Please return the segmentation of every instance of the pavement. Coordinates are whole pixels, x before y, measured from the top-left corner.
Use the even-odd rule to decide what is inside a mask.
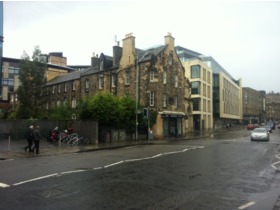
[[[27,139],[20,139],[16,140],[10,139],[0,139],[0,160],[4,160],[20,158],[40,157],[45,156],[51,156],[83,152],[100,150],[109,149],[115,149],[123,147],[142,145],[166,144],[174,141],[178,141],[209,137],[209,136],[213,135],[213,131],[199,131],[197,132],[193,132],[188,134],[184,137],[172,138],[167,139],[169,140],[140,140],[134,141],[136,140],[123,141],[108,143],[89,144],[77,145],[74,146],[63,143],[51,143],[45,139],[40,141],[40,152],[38,155],[28,152],[24,152],[24,147],[27,146]]]

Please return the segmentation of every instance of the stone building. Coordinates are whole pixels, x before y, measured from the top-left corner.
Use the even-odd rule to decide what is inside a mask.
[[[80,76],[80,99],[85,96],[94,95],[101,91],[105,91],[121,97],[129,96],[133,98],[143,106],[150,110],[155,110],[158,114],[156,123],[151,129],[155,139],[159,139],[172,136],[182,136],[187,132],[188,117],[191,113],[190,88],[190,83],[185,77],[185,71],[174,49],[174,39],[169,33],[164,40],[164,45],[146,50],[140,50],[135,47],[135,37],[131,34],[127,34],[123,41],[123,47],[117,46],[113,46],[113,57],[107,56],[103,54],[92,57],[92,64],[90,68],[83,70],[76,74],[68,77],[67,75],[56,78],[48,82],[48,87],[52,88],[61,84],[79,80]],[[135,123],[137,129],[137,118]],[[142,110],[137,110],[138,114]],[[79,99],[76,95],[76,101]],[[72,98],[67,99],[72,101]]]
[[[146,50],[140,50],[135,48],[135,38],[132,34],[128,34],[123,41],[123,50],[118,71],[118,81],[117,96],[123,96],[128,95],[136,99],[143,106],[158,112],[157,123],[152,129],[154,137],[159,139],[161,138],[173,136],[183,136],[186,132],[185,127],[186,119],[190,105],[187,101],[186,89],[189,89],[185,76],[185,71],[180,61],[174,48],[174,38],[169,34],[164,37],[164,45]]]
[[[248,87],[244,87],[242,88],[243,102],[243,120],[244,124],[253,123],[253,124],[257,123],[260,124],[266,122],[266,95],[265,91],[258,91],[254,89]]]
[[[267,120],[275,121],[279,122],[280,120],[280,93],[269,92],[266,96],[266,108]]]

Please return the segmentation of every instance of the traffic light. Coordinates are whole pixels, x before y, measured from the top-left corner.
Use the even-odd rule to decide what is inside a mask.
[[[145,108],[143,110],[143,117],[144,119],[148,119],[148,110],[149,109]]]

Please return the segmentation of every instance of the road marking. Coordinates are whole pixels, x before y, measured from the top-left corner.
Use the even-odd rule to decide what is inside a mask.
[[[106,168],[120,164],[124,162],[125,161],[120,161],[118,162],[104,166],[104,168]]]
[[[13,184],[13,186],[15,186],[23,184],[30,182],[31,182],[43,179],[55,176],[58,176],[60,174],[56,173],[54,174],[52,174],[40,177],[33,179],[28,180]]]
[[[4,183],[0,183],[0,188],[4,188],[9,187],[11,186]]]
[[[78,170],[70,171],[65,172],[61,172],[61,175],[66,174],[76,173],[85,171],[87,170],[83,170],[82,169]]]
[[[254,205],[256,203],[254,202],[250,202],[248,203],[243,205],[238,208],[239,209],[241,210],[249,207],[250,206]]]
[[[11,186],[15,186],[31,182],[44,179],[51,177],[64,175],[73,173],[77,173],[86,171],[91,170],[98,170],[114,166],[118,165],[123,163],[136,161],[140,161],[144,160],[157,158],[164,155],[168,155],[173,154],[185,152],[189,150],[200,149],[204,148],[204,146],[196,146],[194,147],[188,148],[178,151],[174,151],[157,154],[153,156],[136,159],[130,159],[122,161],[121,161],[107,165],[90,169],[84,170],[82,169],[57,173],[52,174],[36,178],[20,182],[14,184]],[[10,187],[10,185],[7,185],[3,183],[0,183],[0,187],[4,188],[5,187]]]
[[[271,168],[272,166],[275,170],[279,169],[274,165],[276,165],[280,163],[280,161],[276,161],[278,162],[273,162],[275,163],[271,164]],[[280,159],[280,156],[279,155],[275,155],[276,158]]]

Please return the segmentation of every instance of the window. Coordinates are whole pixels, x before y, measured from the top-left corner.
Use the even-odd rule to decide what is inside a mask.
[[[167,75],[166,71],[163,71],[163,84],[166,84],[167,82]]]
[[[68,90],[68,83],[65,83],[64,88],[64,92],[67,92]]]
[[[200,94],[200,82],[192,82],[191,85],[191,94]]]
[[[88,92],[89,90],[89,79],[86,79],[85,82],[85,91]]]
[[[58,105],[56,106],[60,106],[61,104],[60,100],[58,100],[56,104]]]
[[[61,91],[61,85],[58,85],[58,93],[62,92]]]
[[[55,92],[55,88],[56,89],[54,85],[52,88],[52,94],[56,93]]]
[[[177,89],[178,85],[178,75],[175,75],[174,79],[175,81],[174,80],[174,85]]]
[[[12,74],[19,74],[19,68],[17,67],[9,66],[9,73]]]
[[[167,107],[167,94],[164,94],[163,97],[163,107]]]
[[[150,92],[150,106],[154,106],[155,95],[154,92]]]
[[[12,79],[2,79],[2,85],[4,85],[13,86],[14,84],[14,80]]]
[[[104,61],[102,59],[100,62],[100,71],[104,69]]]
[[[72,90],[75,91],[76,89],[76,81],[73,81],[72,84]]]
[[[131,71],[127,70],[125,72],[125,85],[129,85],[130,83],[130,72]]]
[[[178,98],[179,97],[175,96],[174,103],[175,107],[178,108]]]
[[[150,73],[150,82],[153,82],[154,80],[154,70],[151,70]]]
[[[76,99],[74,97],[72,100],[72,108],[76,108]]]
[[[173,54],[170,54],[169,57],[169,65],[173,65]]]
[[[99,89],[103,89],[104,87],[104,76],[103,75],[99,75],[99,82],[98,80],[99,84]]]
[[[116,74],[112,74],[111,77],[111,85],[112,87],[116,87]]]
[[[200,109],[200,99],[198,98],[194,98],[192,99],[193,105],[193,111],[199,111]]]
[[[195,66],[191,66],[191,78],[200,78],[200,66],[198,65],[193,65]]]

